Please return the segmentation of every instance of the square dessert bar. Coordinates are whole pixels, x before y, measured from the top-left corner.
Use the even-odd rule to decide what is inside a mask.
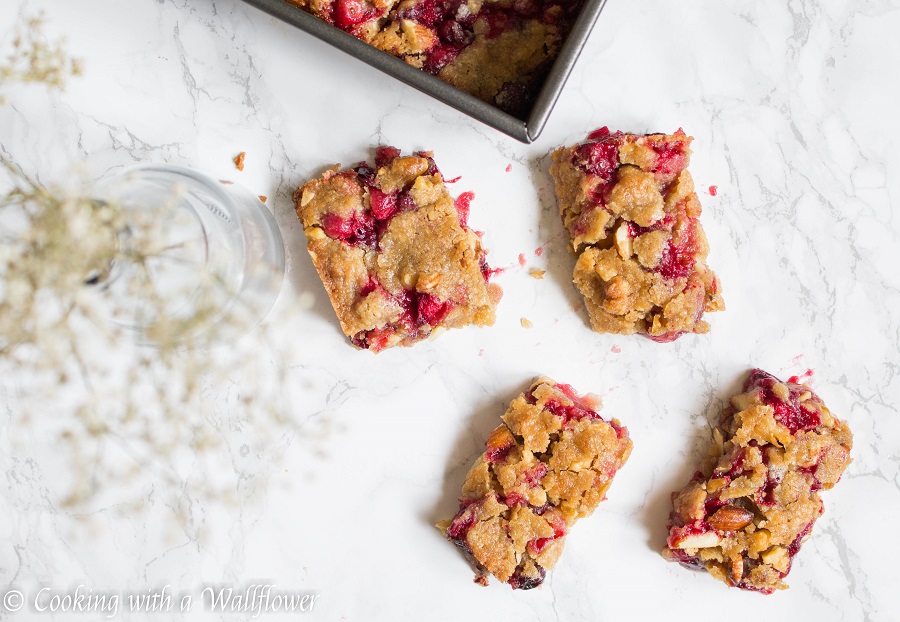
[[[710,326],[702,318],[704,312],[724,309],[717,276],[706,266],[707,241],[699,221],[701,209],[688,168],[691,138],[683,133],[639,135],[611,132],[604,127],[588,135],[587,142],[554,151],[550,170],[555,182],[560,212],[577,258],[573,281],[584,297],[592,328],[597,332],[626,334],[643,333],[658,343],[672,341],[685,333],[707,333]]]
[[[758,368],[750,373],[740,394],[732,397],[713,433],[713,444],[704,469],[698,472],[681,492],[674,493],[668,540],[662,556],[693,569],[704,570],[730,586],[767,593],[788,587],[782,580],[789,573],[793,559],[811,533],[815,520],[824,512],[818,490],[833,488],[850,462],[852,436],[847,424],[835,418],[819,398],[795,377],[785,383]]]
[[[472,193],[464,193],[454,201],[449,194],[429,151],[403,157],[395,147],[379,147],[374,168],[365,162],[342,172],[339,165],[293,192],[296,212],[303,224],[311,258],[326,289],[343,330],[355,346],[377,352],[395,345],[407,346],[436,334],[438,329],[470,325],[493,325],[496,305],[502,294],[498,286],[487,283],[491,274],[479,234],[466,226]]]
[[[548,71],[581,7],[581,0],[371,0],[287,0],[293,4],[371,45],[400,59],[520,118],[527,114]]]
[[[476,569],[476,582],[487,586],[487,572],[516,589],[530,589],[540,585],[561,554],[566,535],[578,519],[590,515],[604,497],[616,473],[628,459],[632,445],[626,430],[617,420],[606,421],[596,412],[600,401],[593,396],[579,397],[571,387],[543,377],[537,379],[527,391],[513,400],[500,425],[488,437],[485,451],[469,472],[463,486],[459,511],[452,519],[438,524],[445,536],[463,550]]]

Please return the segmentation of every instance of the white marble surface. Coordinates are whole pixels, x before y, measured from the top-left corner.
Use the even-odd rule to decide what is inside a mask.
[[[287,241],[288,279],[269,322],[279,345],[271,356],[283,366],[299,431],[286,434],[282,451],[243,451],[232,442],[196,470],[233,477],[236,504],[193,503],[187,526],[167,528],[173,511],[147,485],[142,506],[123,513],[113,490],[87,521],[61,506],[54,485],[61,475],[27,450],[4,456],[0,493],[0,585],[15,583],[31,597],[40,586],[102,590],[197,590],[205,583],[270,583],[321,595],[310,620],[900,620],[896,572],[900,518],[900,270],[900,197],[898,4],[890,1],[609,1],[539,142],[525,147],[236,0],[6,0],[0,4],[0,31],[7,33],[19,14],[46,11],[50,35],[64,34],[86,71],[60,95],[25,86],[8,92],[10,107],[0,110],[0,149],[46,181],[84,161],[94,176],[137,162],[168,162],[201,168],[266,195]],[[451,331],[435,341],[374,356],[347,346],[309,260],[288,196],[291,189],[333,162],[353,163],[382,141],[409,150],[432,149],[446,176],[463,176],[456,189],[475,191],[471,223],[484,231],[505,293],[494,328]],[[632,131],[686,131],[696,137],[691,168],[699,189],[717,185],[718,196],[701,193],[713,267],[721,277],[728,311],[711,316],[712,333],[667,344],[591,333],[570,279],[573,260],[564,247],[547,169],[547,152],[601,125]],[[670,491],[682,485],[705,448],[710,420],[753,365],[785,376],[814,369],[814,387],[855,432],[854,461],[840,485],[824,495],[826,510],[788,577],[792,589],[767,597],[734,590],[660,559]],[[620,418],[631,430],[636,449],[599,510],[573,530],[562,560],[541,589],[522,593],[496,583],[479,589],[463,559],[430,525],[452,514],[464,474],[508,401],[539,372],[603,396],[606,414]],[[297,312],[294,304],[303,290],[315,296],[312,310]],[[230,158],[246,150],[246,171],[236,172]],[[530,266],[548,270],[542,282],[527,276]],[[21,618],[46,619],[26,606]]]

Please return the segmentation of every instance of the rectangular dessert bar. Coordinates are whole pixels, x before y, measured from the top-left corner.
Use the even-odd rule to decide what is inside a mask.
[[[824,512],[818,490],[832,488],[851,461],[852,435],[846,423],[835,418],[819,398],[795,377],[785,383],[757,368],[746,379],[742,393],[732,397],[713,433],[714,441],[706,464],[681,492],[674,493],[668,540],[662,556],[693,569],[704,570],[730,586],[767,593],[788,587],[784,581],[803,542],[810,536],[815,520]]]
[[[688,168],[691,138],[683,133],[639,135],[611,132],[605,127],[590,133],[584,143],[554,151],[550,170],[555,182],[560,212],[577,259],[573,280],[585,301],[592,328],[597,332],[626,334],[641,333],[658,342],[672,341],[685,333],[706,333],[710,325],[702,319],[704,312],[724,309],[717,276],[706,266],[708,244],[699,219],[701,209]]]
[[[487,283],[491,274],[479,234],[466,226],[472,193],[465,193],[453,201],[429,151],[403,157],[395,147],[378,148],[374,167],[364,162],[351,169],[339,172],[339,165],[293,192],[296,212],[303,224],[309,252],[345,333],[356,347],[377,352],[394,345],[409,346],[436,333],[437,329],[471,325],[493,325],[496,305],[502,294],[500,287]]]
[[[600,401],[593,396],[579,397],[570,386],[541,377],[525,392],[513,400],[500,425],[488,437],[485,451],[469,472],[463,487],[459,510],[453,518],[438,525],[447,538],[463,550],[476,569],[476,582],[487,586],[487,572],[516,589],[530,589],[538,586],[556,563],[562,551],[566,535],[578,519],[590,515],[604,497],[616,473],[627,460],[632,446],[627,430],[616,420],[606,421],[596,412]]]
[[[286,0],[291,3],[369,44],[451,84],[523,120],[530,110],[539,89],[581,7],[581,0],[371,0]]]

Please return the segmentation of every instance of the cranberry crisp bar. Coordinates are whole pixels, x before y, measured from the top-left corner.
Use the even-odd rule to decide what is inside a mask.
[[[580,0],[287,0],[295,5],[362,40],[510,113],[523,118],[529,111],[541,83],[581,5]]]
[[[518,589],[530,589],[540,585],[561,554],[566,535],[578,519],[590,515],[605,496],[614,476],[628,458],[632,445],[626,429],[614,419],[608,423],[598,415],[599,400],[593,396],[579,397],[571,387],[542,377],[537,379],[529,390],[514,399],[503,418],[504,423],[491,433],[486,443],[486,450],[469,472],[463,487],[459,510],[455,517],[438,525],[448,538],[464,551],[477,569],[476,582],[486,586],[488,573]]]
[[[502,294],[498,286],[487,283],[491,273],[479,235],[466,225],[472,193],[464,193],[454,201],[449,194],[429,151],[403,157],[395,147],[379,147],[374,168],[363,162],[352,169],[339,172],[339,165],[293,192],[295,209],[304,227],[310,255],[331,300],[343,330],[355,346],[377,352],[395,345],[407,346],[431,336],[440,328],[493,324],[495,307]]]
[[[757,368],[745,381],[742,393],[731,398],[730,405],[723,410],[719,426],[713,432],[714,442],[706,465],[681,492],[673,494],[673,510],[669,523],[669,536],[663,556],[693,569],[705,569],[716,578],[731,586],[767,593],[788,587],[782,580],[790,570],[793,558],[812,531],[814,521],[824,512],[818,490],[832,488],[849,464],[852,436],[847,424],[835,418],[817,396],[794,377],[785,383]]]
[[[718,279],[705,263],[709,247],[699,220],[701,209],[688,168],[691,138],[683,133],[640,135],[612,133],[605,127],[590,133],[585,143],[554,151],[551,173],[555,180],[560,212],[577,258],[573,281],[584,297],[592,328],[597,332],[627,334],[642,333],[659,342],[673,341],[686,332],[707,333],[710,325],[701,319],[704,312],[724,309]]]

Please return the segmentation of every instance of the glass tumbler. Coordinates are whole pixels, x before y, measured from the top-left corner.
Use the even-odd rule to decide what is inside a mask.
[[[134,332],[140,341],[159,345],[168,344],[186,348],[208,347],[231,342],[255,328],[273,306],[281,288],[285,265],[283,240],[272,215],[258,197],[235,183],[217,180],[189,168],[164,164],[134,166],[101,181],[94,194],[99,202],[114,205],[121,213],[123,225],[120,229],[117,257],[102,285],[108,313],[116,324]]]

